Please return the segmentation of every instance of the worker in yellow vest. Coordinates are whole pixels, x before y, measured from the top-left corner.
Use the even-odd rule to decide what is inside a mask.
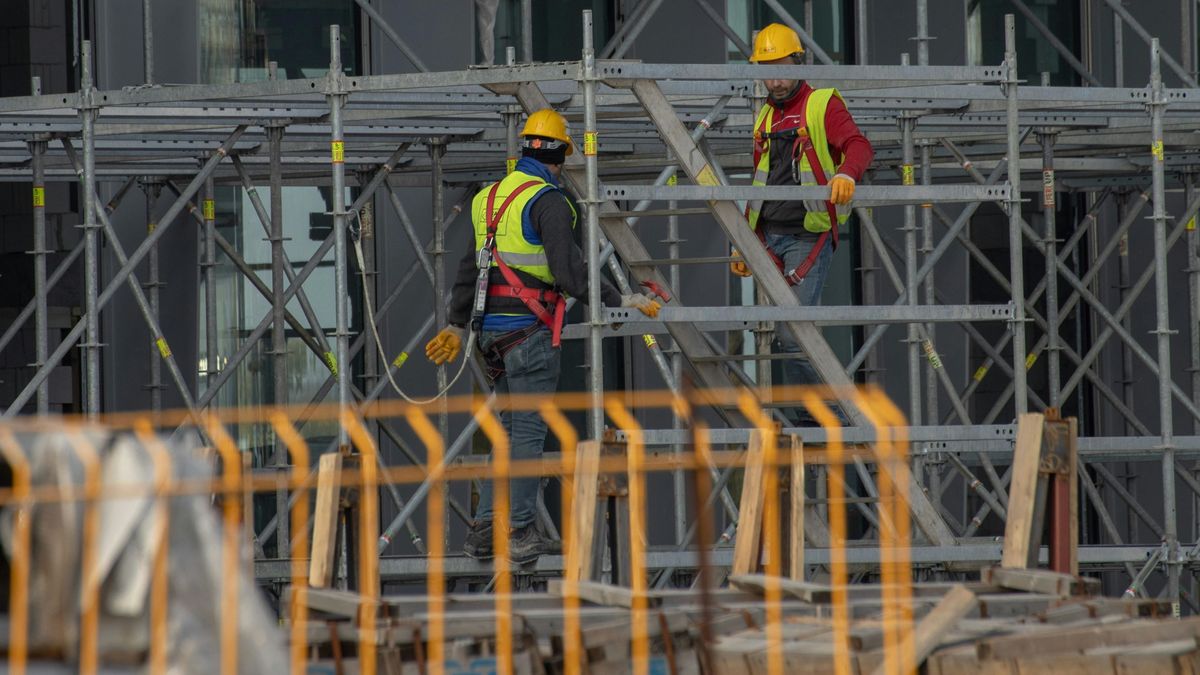
[[[468,329],[479,332],[479,346],[500,402],[502,423],[510,439],[510,456],[513,461],[539,459],[542,454],[548,426],[538,412],[504,410],[505,395],[555,394],[560,370],[560,338],[567,296],[586,300],[588,288],[587,266],[576,236],[576,210],[558,185],[563,163],[573,149],[566,120],[552,109],[531,113],[522,131],[522,157],[505,178],[484,188],[473,200],[474,247],[463,256],[451,294],[447,327],[425,346],[428,359],[439,365],[457,358]],[[523,565],[554,548],[535,525],[542,480],[533,477],[510,480],[511,561]],[[464,553],[475,560],[492,558],[492,483],[484,480],[473,524],[464,546]],[[606,306],[634,307],[649,317],[657,316],[661,305],[648,295],[637,293],[623,295],[609,282],[602,279],[601,298]]]
[[[829,185],[832,194],[829,200],[750,201],[747,205],[746,217],[803,307],[818,305],[838,239],[838,227],[846,221],[857,182],[861,180],[873,157],[873,147],[857,126],[840,94],[833,88],[815,89],[802,80],[766,79],[768,99],[757,114],[754,129],[754,166],[753,185]],[[750,61],[764,65],[797,64],[804,49],[795,30],[774,22],[757,33]],[[820,384],[818,377],[791,333],[779,332],[773,351],[798,355],[781,363],[783,385]],[[740,257],[731,263],[731,272],[744,278],[752,274]],[[814,424],[807,412],[793,410],[789,414],[795,424]]]

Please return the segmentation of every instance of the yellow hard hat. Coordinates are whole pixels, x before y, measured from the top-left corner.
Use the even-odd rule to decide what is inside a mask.
[[[562,115],[552,109],[546,108],[530,114],[520,134],[523,137],[533,136],[553,139],[566,143],[566,154],[570,156],[573,152],[573,144],[569,135],[567,121]]]
[[[796,32],[786,25],[778,23],[772,23],[759,31],[754,41],[753,52],[749,60],[754,63],[776,60],[794,54],[803,53],[804,49]]]

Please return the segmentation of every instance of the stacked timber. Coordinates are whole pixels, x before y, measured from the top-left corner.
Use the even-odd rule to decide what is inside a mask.
[[[889,656],[906,652],[927,673],[1049,673],[1053,671],[1113,673],[1200,673],[1200,619],[1169,619],[1170,605],[1154,600],[1098,598],[1096,581],[1042,570],[991,568],[975,582],[913,584],[904,607],[912,618],[912,633],[889,632],[897,605],[884,601],[886,586],[859,583],[838,590],[826,585],[751,575],[731,575],[728,589],[651,591],[637,599],[629,589],[591,582],[577,584],[581,672],[593,675],[633,672],[634,600],[641,600],[651,673],[755,675],[769,673],[771,648],[776,645],[786,673],[835,673],[834,597],[845,596],[848,621],[847,658],[852,674],[885,672]],[[506,597],[515,673],[562,673],[566,651],[563,585],[555,580],[546,593],[517,593]],[[497,596],[487,594],[449,594],[439,601],[447,673],[491,672],[497,664]],[[405,675],[427,672],[431,625],[430,599],[423,596],[387,596],[376,601],[374,638],[380,674]],[[349,674],[357,672],[362,597],[343,591],[310,589],[307,595],[307,634],[315,668]],[[769,584],[779,588],[778,630],[768,631],[765,592]],[[909,642],[895,645],[902,635]]]

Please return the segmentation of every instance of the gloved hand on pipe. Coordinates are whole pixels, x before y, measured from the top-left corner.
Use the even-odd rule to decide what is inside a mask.
[[[730,264],[730,269],[732,273],[740,277],[750,277],[752,274],[738,252],[734,250],[731,255],[735,258]]]
[[[837,174],[831,180],[829,184],[831,188],[831,201],[836,205],[843,206],[849,204],[853,197],[856,185],[855,181],[851,178],[843,174]]]
[[[425,350],[427,358],[438,366],[456,359],[462,347],[462,342],[466,332],[464,328],[451,325],[445,328],[427,343]]]
[[[626,308],[635,308],[647,317],[656,318],[661,308],[661,304],[645,294],[639,293],[635,293],[621,296],[621,307]]]

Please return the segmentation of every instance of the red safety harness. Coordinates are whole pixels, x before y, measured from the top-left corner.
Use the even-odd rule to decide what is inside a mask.
[[[836,250],[839,240],[837,211],[834,204],[828,199],[825,203],[831,224],[831,229],[821,233],[808,255],[796,268],[790,271],[784,270],[784,261],[766,246],[764,228],[755,228],[755,232],[789,285],[799,285],[815,264],[819,255],[828,240],[832,240],[833,249]],[[792,149],[793,160],[802,151],[808,160],[814,177],[819,185],[824,186],[828,181],[808,135],[795,129],[779,132],[771,132],[760,128],[755,130],[755,140],[761,152],[767,152],[768,148],[763,141],[772,138],[784,139],[794,137]],[[762,124],[765,128],[766,118]]]
[[[529,181],[520,185],[506,197],[497,210],[492,212],[500,183],[496,183],[489,192],[486,206],[488,217],[485,245],[490,250],[492,257],[505,280],[506,284],[489,284],[487,295],[491,297],[515,298],[521,300],[530,311],[540,322],[551,330],[553,347],[560,347],[562,328],[565,316],[566,301],[561,294],[551,289],[536,289],[526,286],[517,275],[501,258],[495,246],[495,238],[499,222],[515,198],[528,189],[540,185],[540,181]]]

